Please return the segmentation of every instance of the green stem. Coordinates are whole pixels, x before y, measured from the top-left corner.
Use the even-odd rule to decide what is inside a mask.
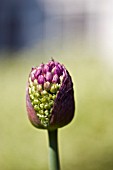
[[[58,143],[57,132],[57,128],[56,130],[50,131],[48,129],[48,133],[49,145],[49,164],[50,170],[60,170],[59,156],[58,151]]]

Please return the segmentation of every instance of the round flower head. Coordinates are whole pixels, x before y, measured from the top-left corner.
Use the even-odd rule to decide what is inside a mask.
[[[75,107],[74,100],[73,84],[72,82],[71,77],[65,67],[61,64],[52,60],[46,64],[42,64],[38,67],[33,67],[29,75],[26,92],[26,104],[28,115],[29,118],[31,122],[35,127],[44,129],[53,130],[64,126],[68,124],[73,119]]]

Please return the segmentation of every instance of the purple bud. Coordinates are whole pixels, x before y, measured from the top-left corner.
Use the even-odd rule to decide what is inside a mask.
[[[53,77],[51,72],[47,72],[45,76],[46,80],[47,81],[51,82]]]
[[[59,62],[55,62],[57,61],[54,62],[55,66],[58,66]]]
[[[38,83],[40,84],[44,84],[44,76],[43,75],[39,75],[38,78]]]
[[[49,67],[46,63],[43,68],[43,71],[44,73],[49,72]]]
[[[56,73],[53,77],[52,82],[53,83],[59,83],[59,77]]]
[[[35,79],[35,77],[33,73],[31,73],[31,80],[34,81]]]
[[[31,74],[35,74],[36,72],[36,68],[34,68],[33,70],[32,68]]]
[[[55,62],[53,60],[48,63],[49,64],[50,72],[55,66]]]
[[[61,72],[58,66],[55,66],[52,70],[53,75],[54,74],[57,74],[59,77],[61,74]]]
[[[34,78],[38,78],[38,76],[42,73],[42,69],[40,68],[39,67],[36,71],[34,76],[36,77]]]
[[[43,62],[41,65],[40,63],[40,67],[43,68],[44,66]]]

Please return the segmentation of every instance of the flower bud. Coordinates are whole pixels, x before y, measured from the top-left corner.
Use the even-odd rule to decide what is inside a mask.
[[[47,72],[45,76],[46,80],[47,81],[51,82],[52,80],[52,78],[53,76],[51,72]]]
[[[33,67],[29,75],[26,91],[26,105],[29,119],[34,126],[38,128],[52,130],[62,127],[70,123],[74,115],[75,105],[74,100],[74,96],[73,85],[71,77],[65,67],[61,64],[52,60],[46,64],[42,64],[38,67]]]
[[[43,75],[39,75],[38,78],[38,83],[40,84],[44,84],[44,76]]]
[[[41,73],[42,71],[40,67],[39,69],[37,69],[34,75],[35,78],[39,78],[38,77]]]
[[[45,63],[43,70],[44,73],[49,72],[49,66],[46,64]]]
[[[53,76],[52,83],[59,83],[59,78],[58,74],[56,74]]]

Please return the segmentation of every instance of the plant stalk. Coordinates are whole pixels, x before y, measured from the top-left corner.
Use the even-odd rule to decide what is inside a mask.
[[[49,145],[49,170],[60,170],[59,156],[58,149],[58,130],[56,129],[57,130],[49,131],[48,129],[48,133]]]

